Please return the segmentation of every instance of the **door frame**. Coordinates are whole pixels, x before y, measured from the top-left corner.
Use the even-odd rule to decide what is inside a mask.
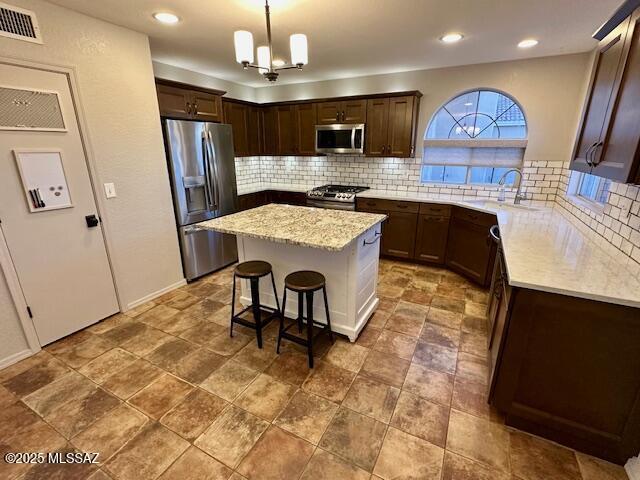
[[[116,275],[114,263],[111,253],[114,249],[109,229],[109,223],[105,213],[107,210],[104,198],[97,194],[97,187],[101,184],[99,175],[95,166],[95,156],[87,132],[89,131],[85,120],[85,115],[77,82],[77,69],[72,66],[49,64],[0,56],[0,64],[61,74],[66,76],[73,105],[75,117],[77,124],[92,192],[98,215],[101,221],[101,229],[107,257],[111,278],[120,312],[125,310],[116,280]],[[32,353],[38,352],[41,347],[33,322],[27,311],[27,303],[20,282],[19,277],[14,265],[0,223],[0,267],[3,272],[27,341]]]

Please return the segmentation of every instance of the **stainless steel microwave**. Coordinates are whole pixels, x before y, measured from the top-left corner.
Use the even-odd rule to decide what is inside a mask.
[[[331,125],[316,125],[315,149],[317,153],[334,154],[360,154],[364,153],[364,124],[335,124]]]

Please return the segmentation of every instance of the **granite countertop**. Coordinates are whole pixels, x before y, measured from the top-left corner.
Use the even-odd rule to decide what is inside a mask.
[[[386,215],[275,204],[270,204],[196,224],[200,228],[283,243],[333,251],[341,251],[367,230],[385,219]]]
[[[367,190],[357,195],[362,198],[373,198],[456,205],[497,215],[510,285],[640,308],[640,269],[637,264],[594,232],[583,225],[555,203],[541,203],[518,209],[511,206],[513,199],[502,203],[482,197],[465,197],[379,190]],[[289,191],[305,191],[307,187],[289,185]],[[279,186],[269,186],[268,189],[279,189]]]

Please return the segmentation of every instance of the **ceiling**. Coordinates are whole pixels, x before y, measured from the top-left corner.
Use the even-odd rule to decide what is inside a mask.
[[[592,49],[597,43],[590,36],[617,8],[622,0],[299,0],[270,0],[274,42],[274,58],[289,59],[288,36],[293,33],[306,33],[309,41],[309,65],[302,71],[283,72],[277,83],[296,83],[395,72],[582,52]],[[254,70],[245,71],[234,61],[233,32],[241,28],[253,32],[255,45],[265,44],[264,0],[50,0],[57,4],[147,34],[150,39],[153,60],[254,87],[267,86],[266,81]],[[178,14],[182,22],[171,26],[160,24],[151,17],[158,10]],[[447,46],[437,39],[444,34],[451,31],[464,33],[464,40]],[[528,36],[540,39],[539,45],[530,49],[518,49],[517,43]]]

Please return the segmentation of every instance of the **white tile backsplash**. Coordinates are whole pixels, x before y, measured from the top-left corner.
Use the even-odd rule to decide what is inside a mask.
[[[329,183],[363,185],[378,190],[445,195],[462,198],[469,197],[497,198],[500,190],[495,186],[438,184],[420,184],[420,158],[401,158],[353,156],[331,156],[309,157],[285,156],[257,156],[236,158],[236,174],[239,191],[287,185],[317,186]],[[635,262],[640,264],[640,189],[636,186],[612,183],[609,198],[602,213],[594,212],[586,206],[573,201],[567,193],[570,174],[568,163],[561,160],[526,160],[523,166],[523,191],[527,193],[534,203],[554,201],[567,212]],[[513,198],[516,190],[508,187],[506,193],[507,198]]]

